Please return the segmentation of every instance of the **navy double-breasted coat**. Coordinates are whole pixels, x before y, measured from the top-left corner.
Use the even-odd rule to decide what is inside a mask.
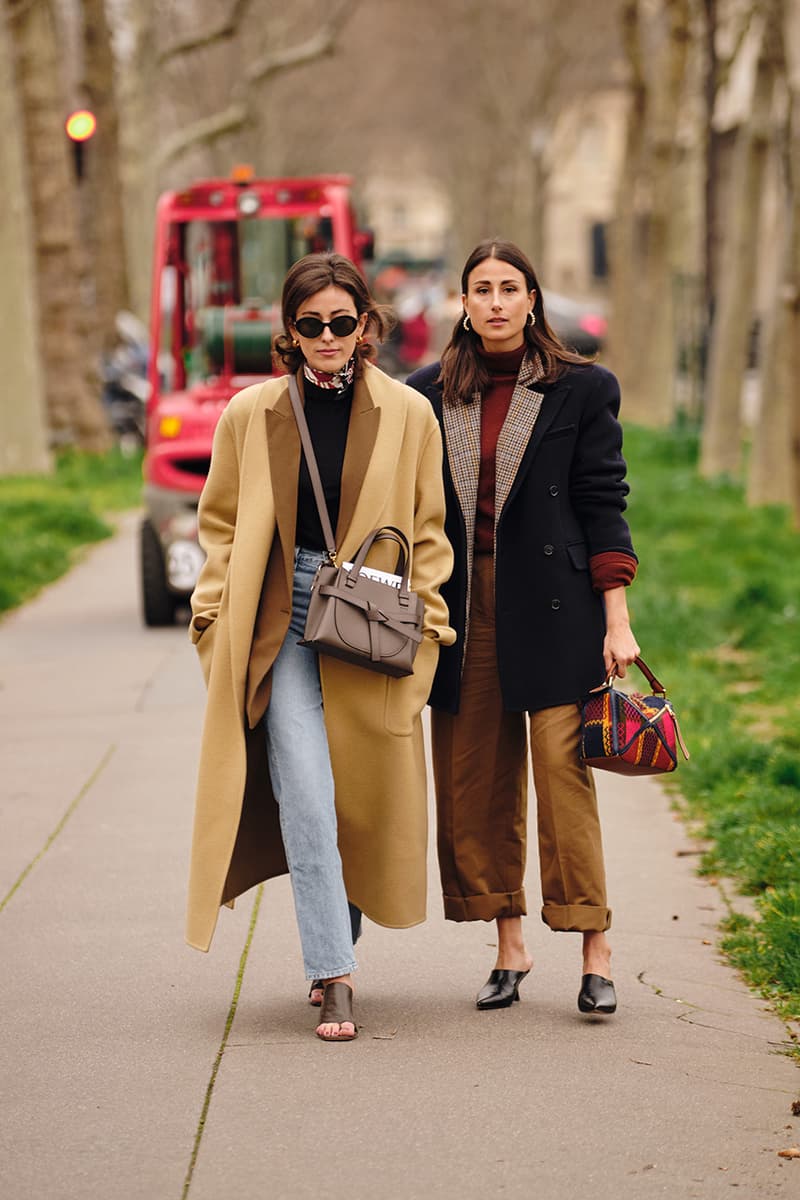
[[[537,381],[529,359],[525,359],[498,445],[495,550],[497,656],[504,705],[508,710],[529,711],[576,701],[605,678],[602,644],[606,625],[601,597],[593,590],[588,560],[595,555],[613,550],[635,557],[624,512],[628,490],[619,414],[620,394],[616,376],[598,364],[572,364],[557,381],[546,386]],[[457,713],[467,624],[480,447],[480,397],[444,405],[437,363],[415,372],[407,382],[428,397],[442,428],[445,450],[446,532],[456,555],[453,573],[442,589],[457,636],[454,644],[442,649],[430,699],[431,707]]]

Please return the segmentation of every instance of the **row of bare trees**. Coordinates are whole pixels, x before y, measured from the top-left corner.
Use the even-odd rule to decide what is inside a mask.
[[[0,162],[11,185],[0,199],[0,251],[13,268],[0,283],[0,335],[8,385],[0,403],[0,472],[41,468],[51,446],[69,442],[99,450],[109,440],[94,370],[121,307],[145,312],[153,205],[159,190],[251,160],[264,175],[349,170],[362,185],[374,172],[399,171],[435,180],[450,199],[453,266],[479,237],[500,232],[527,247],[547,278],[549,179],[561,163],[542,152],[566,110],[612,92],[626,95],[626,127],[611,234],[611,364],[622,378],[628,419],[664,426],[681,407],[703,423],[702,471],[737,475],[751,426],[743,424],[742,381],[753,383],[752,330],[758,325],[759,405],[747,468],[750,499],[800,505],[797,379],[800,228],[797,211],[800,0],[610,0],[609,4],[462,0],[297,1],[254,0],[0,0]],[[78,180],[63,131],[65,112],[83,103],[95,109],[99,125]]]
[[[628,71],[629,102],[626,146],[613,229],[612,357],[623,382],[628,416],[646,423],[667,424],[678,407],[693,408],[687,391],[694,374],[700,379],[694,415],[702,419],[701,472],[707,477],[740,475],[746,443],[752,442],[746,469],[750,502],[791,504],[800,523],[800,395],[796,386],[800,335],[799,147],[800,5],[794,0],[622,0],[619,24]],[[695,290],[675,286],[689,277]]]

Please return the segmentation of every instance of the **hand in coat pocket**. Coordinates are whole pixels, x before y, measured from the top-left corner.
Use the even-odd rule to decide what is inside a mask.
[[[402,678],[387,678],[385,725],[388,732],[398,736],[410,736],[414,731],[416,722],[428,700],[438,660],[439,641],[424,635],[415,658],[413,674]]]

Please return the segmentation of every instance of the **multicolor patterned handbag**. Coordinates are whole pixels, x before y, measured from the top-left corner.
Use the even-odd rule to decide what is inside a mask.
[[[580,751],[583,761],[588,765],[627,775],[655,774],[674,771],[678,764],[678,745],[687,761],[690,756],[683,741],[675,713],[663,687],[640,657],[633,661],[647,679],[653,694],[627,693],[613,687],[613,674],[601,686],[592,690],[583,702]]]

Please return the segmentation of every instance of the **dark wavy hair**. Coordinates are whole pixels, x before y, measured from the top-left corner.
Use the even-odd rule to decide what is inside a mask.
[[[568,349],[549,325],[544,309],[541,288],[532,265],[521,249],[513,243],[499,239],[482,241],[471,253],[464,266],[461,278],[462,295],[467,295],[470,273],[483,262],[491,258],[507,263],[522,273],[525,278],[527,291],[536,291],[533,309],[536,319],[535,324],[526,323],[523,337],[529,350],[538,354],[544,372],[542,382],[551,383],[560,377],[570,365],[593,361]],[[473,329],[464,330],[462,314],[455,326],[449,341],[442,354],[439,381],[442,385],[444,399],[451,402],[472,398],[475,392],[482,392],[489,383],[489,372],[478,351],[481,341]]]
[[[273,342],[274,353],[289,373],[296,373],[305,360],[300,347],[294,344],[290,329],[302,304],[318,292],[332,285],[339,287],[348,293],[353,300],[357,314],[368,313],[368,318],[364,333],[371,332],[381,342],[391,326],[388,309],[375,303],[359,270],[348,258],[336,253],[314,253],[301,258],[289,270],[283,284],[281,303],[284,332],[278,335]],[[356,375],[361,373],[363,361],[374,357],[376,353],[375,345],[365,339],[356,345]]]

